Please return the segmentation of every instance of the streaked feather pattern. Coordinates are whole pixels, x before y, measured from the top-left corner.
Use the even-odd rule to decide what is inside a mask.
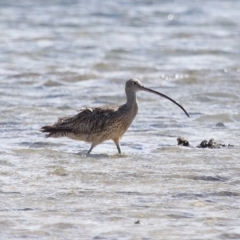
[[[97,138],[101,142],[105,140],[111,139],[115,131],[122,136],[129,126],[135,116],[132,119],[132,114],[137,115],[137,106],[135,112],[130,113],[126,105],[121,106],[107,106],[92,108],[83,108],[79,110],[79,113],[71,117],[65,117],[61,118],[52,126],[45,126],[41,128],[42,132],[47,132],[47,137],[60,137],[64,136],[85,141],[90,142]]]

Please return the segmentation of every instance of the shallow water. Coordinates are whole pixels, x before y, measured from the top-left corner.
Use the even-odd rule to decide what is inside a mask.
[[[0,239],[192,239],[240,239],[240,165],[239,161],[240,151],[239,129],[240,115],[240,67],[239,63],[240,49],[240,2],[236,1],[179,1],[89,1],[25,1],[18,2],[10,1],[0,1],[0,107],[1,111],[0,174]],[[166,100],[147,93],[138,93],[139,113],[121,141],[122,155],[118,155],[115,145],[110,141],[96,147],[90,156],[86,156],[89,144],[65,139],[47,139],[38,131],[41,126],[52,124],[60,117],[74,114],[82,107],[125,103],[124,84],[126,80],[133,77],[141,79],[144,85],[172,97],[186,108],[192,118],[188,119],[180,109]],[[177,147],[177,136],[187,137],[191,145],[196,146],[203,140],[213,138],[218,142],[234,144],[234,148],[208,149]]]

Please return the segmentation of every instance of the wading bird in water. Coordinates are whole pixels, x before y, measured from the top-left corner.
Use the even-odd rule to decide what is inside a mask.
[[[136,94],[139,91],[144,91],[156,94],[167,99],[171,101],[180,107],[185,113],[189,117],[187,111],[178,103],[169,97],[163,94],[148,88],[144,87],[141,82],[137,79],[129,79],[125,85],[125,89],[127,100],[126,104],[115,106],[107,106],[92,108],[87,108],[81,109],[79,113],[71,117],[60,118],[54,125],[50,126],[46,126],[42,127],[40,131],[47,133],[46,137],[68,137],[72,139],[83,141],[92,143],[88,153],[89,155],[93,148],[99,144],[107,140],[113,140],[117,148],[119,153],[121,153],[120,144],[120,140],[123,135],[127,130],[131,124],[137,114],[138,110],[138,104]]]

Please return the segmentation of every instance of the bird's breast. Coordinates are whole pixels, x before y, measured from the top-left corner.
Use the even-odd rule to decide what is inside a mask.
[[[135,106],[130,109],[128,109],[124,112],[126,113],[122,116],[122,120],[119,125],[122,127],[123,131],[123,133],[127,130],[136,116],[138,111],[138,107],[136,103],[136,106]]]

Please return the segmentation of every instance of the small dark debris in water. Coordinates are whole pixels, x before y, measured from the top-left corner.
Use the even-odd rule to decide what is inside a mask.
[[[50,79],[46,81],[43,85],[47,87],[60,86],[64,84],[59,83],[61,82],[54,81]]]
[[[219,122],[216,124],[216,127],[227,127],[223,124],[225,123]]]
[[[140,220],[137,220],[137,222],[136,220],[134,224],[140,224]]]
[[[29,208],[25,208],[21,209],[17,209],[17,211],[33,211],[35,209]]]
[[[185,146],[190,146],[188,140],[186,140],[186,139],[182,137],[178,137],[177,139],[178,143],[178,145]]]
[[[224,144],[219,144],[214,141],[214,139],[210,139],[209,141],[205,140],[204,140],[200,143],[201,144],[196,147],[200,148],[213,148],[226,147],[226,145]]]
[[[234,145],[230,144],[227,145],[225,144],[215,142],[213,138],[208,141],[207,140],[203,140],[200,144],[195,147],[200,148],[211,148],[211,149],[215,148],[230,147],[234,147]],[[177,139],[178,145],[183,146],[191,147],[191,145],[190,145],[188,140],[182,137],[178,137]]]
[[[96,236],[92,239],[95,240],[106,240],[107,238],[103,236]]]
[[[196,146],[202,148],[207,148],[208,146],[208,141],[207,140],[203,140],[200,144],[201,145]]]
[[[209,141],[205,140],[204,140],[200,143],[201,144],[196,147],[201,148],[218,148],[225,147],[229,147],[234,146],[229,144],[228,145],[220,143],[215,142],[214,139],[210,139]]]
[[[222,182],[227,180],[229,179],[219,176],[194,176],[191,178],[189,178],[195,180],[210,181],[218,181]]]

